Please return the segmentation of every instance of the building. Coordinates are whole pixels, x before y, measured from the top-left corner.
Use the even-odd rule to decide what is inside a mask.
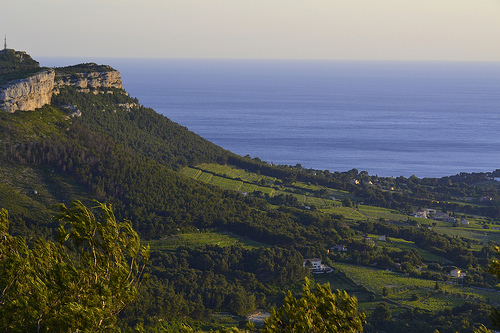
[[[456,222],[456,219],[454,218],[449,216],[448,214],[440,212],[436,212],[434,215],[433,219],[437,221],[440,221],[454,223]]]
[[[312,265],[311,270],[318,270],[322,268],[322,266],[321,259],[317,258],[312,258],[308,259],[304,259],[303,262],[303,266],[306,267],[307,262],[311,262]]]
[[[460,224],[464,225],[468,225],[470,224],[468,220],[466,218],[462,217],[460,221]]]
[[[336,245],[330,248],[332,249],[329,250],[334,250],[340,252],[347,252],[348,250],[346,246],[342,245]]]
[[[462,278],[467,275],[466,274],[462,272],[458,269],[454,269],[450,271],[450,276],[453,277],[458,278]]]
[[[429,212],[425,209],[420,209],[416,211],[413,214],[414,217],[423,218],[427,218],[427,213]]]

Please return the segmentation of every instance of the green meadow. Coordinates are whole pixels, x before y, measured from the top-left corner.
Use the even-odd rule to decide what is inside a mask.
[[[427,261],[440,263],[441,264],[449,264],[452,262],[438,255],[435,255],[421,248],[414,244],[414,242],[398,238],[387,237],[387,241],[381,241],[377,240],[379,235],[367,235],[372,239],[377,242],[378,247],[382,250],[385,246],[389,250],[400,250],[400,251],[413,249],[419,252],[423,259]]]
[[[333,267],[343,273],[357,284],[364,286],[369,290],[377,294],[382,294],[383,287],[388,290],[388,296],[386,298],[403,306],[407,306],[434,311],[445,308],[449,308],[463,304],[466,300],[489,302],[496,302],[500,301],[500,292],[462,286],[458,284],[450,282],[438,282],[438,290],[435,289],[436,281],[427,280],[413,277],[398,273],[343,263],[334,263]]]
[[[205,232],[196,231],[196,232],[180,234],[161,240],[148,241],[152,251],[173,251],[179,247],[184,246],[193,248],[208,245],[216,245],[221,247],[225,247],[233,245],[241,245],[242,247],[251,248],[268,247],[269,245],[251,240],[244,237],[238,236],[231,233]]]

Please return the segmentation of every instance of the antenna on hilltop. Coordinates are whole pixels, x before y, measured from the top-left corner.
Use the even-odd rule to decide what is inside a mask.
[[[6,36],[5,34],[4,41],[4,50],[7,50],[7,44],[6,40]]]

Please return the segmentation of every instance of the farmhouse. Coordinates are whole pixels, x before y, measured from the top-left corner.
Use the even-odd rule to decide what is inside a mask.
[[[311,269],[314,270],[318,270],[322,268],[322,266],[321,259],[317,258],[311,258],[309,259],[304,259],[303,262],[303,266],[306,267],[307,262],[310,262],[312,265]]]

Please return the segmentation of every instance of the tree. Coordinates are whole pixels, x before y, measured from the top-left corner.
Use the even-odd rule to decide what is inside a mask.
[[[491,325],[492,323],[493,328],[498,329],[500,328],[500,307],[496,307],[498,308],[492,307],[492,311],[490,315]],[[489,265],[489,269],[488,270],[490,274],[494,275],[498,278],[500,278],[500,263],[497,259],[493,259],[490,263]],[[496,252],[496,256],[499,257],[500,255],[500,249],[499,247],[495,247]]]
[[[378,321],[385,321],[391,318],[391,312],[386,302],[380,302],[376,307],[373,313],[373,318]]]
[[[132,228],[130,222],[117,222],[110,206],[98,203],[97,207],[100,211],[103,222],[98,221],[92,211],[88,209],[80,202],[75,201],[69,209],[61,205],[59,218],[62,223],[59,228],[57,242],[37,240],[33,247],[29,247],[23,237],[14,237],[8,234],[8,215],[6,210],[0,211],[0,331],[97,331],[116,331],[116,315],[137,296],[137,289],[144,277],[143,271],[149,257],[149,248],[140,248],[139,236]]]
[[[248,320],[247,322],[246,320],[245,326],[245,330],[248,331],[253,332],[255,329],[255,323],[252,321]]]
[[[352,207],[353,205],[352,201],[351,200],[351,199],[346,197],[346,199],[345,197],[342,201],[343,206],[346,207]]]
[[[315,291],[311,291],[310,285],[310,281],[306,278],[302,293],[302,297],[299,299],[295,298],[290,291],[284,300],[282,307],[277,310],[273,309],[270,317],[265,322],[265,326],[262,332],[269,333],[282,332],[286,333],[297,332],[303,333],[310,332],[321,333],[357,332],[362,330],[366,315],[358,313],[357,304],[357,299],[348,295],[345,291],[332,292],[329,284],[320,285],[316,285]]]

